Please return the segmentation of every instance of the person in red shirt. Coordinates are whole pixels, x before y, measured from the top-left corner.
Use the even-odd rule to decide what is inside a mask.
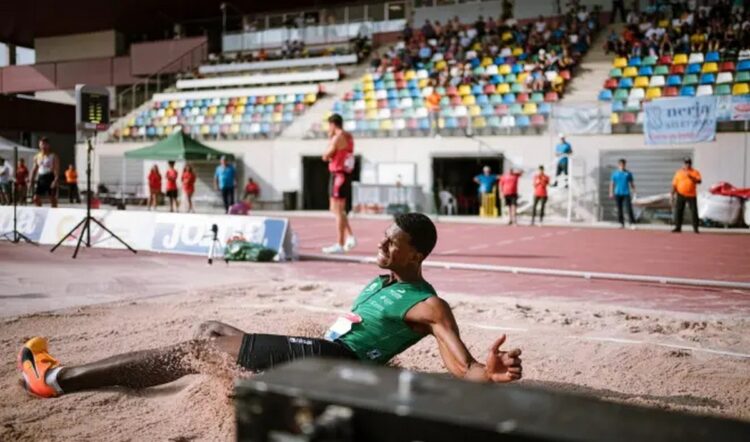
[[[243,199],[249,203],[254,202],[258,197],[260,193],[260,189],[257,183],[250,177],[245,187],[245,193]]]
[[[517,215],[516,217],[518,194],[518,182],[522,172],[513,168],[511,168],[507,173],[501,176],[499,180],[506,206],[508,207],[509,213],[509,225],[516,224],[517,226]]]
[[[26,197],[28,189],[29,175],[29,171],[27,167],[23,158],[20,158],[16,169],[15,180],[16,181],[15,196],[17,202],[22,205],[26,205]]]
[[[183,170],[181,178],[184,193],[186,197],[188,205],[187,213],[194,213],[192,198],[194,193],[195,187],[196,176],[192,167],[190,164],[186,164]]]
[[[178,172],[175,168],[175,161],[168,161],[168,169],[165,174],[166,180],[166,194],[169,200],[170,212],[178,211],[179,205],[177,187]]]
[[[155,163],[152,167],[148,176],[149,191],[149,195],[148,208],[150,211],[153,208],[155,211],[158,201],[158,197],[161,192],[161,182],[162,178],[157,165]]]
[[[541,207],[539,221],[540,226],[543,222],[545,206],[547,201],[547,186],[549,185],[550,179],[544,172],[544,166],[540,165],[537,174],[533,177],[534,193],[531,224],[534,225],[536,216],[538,203],[541,203]]]

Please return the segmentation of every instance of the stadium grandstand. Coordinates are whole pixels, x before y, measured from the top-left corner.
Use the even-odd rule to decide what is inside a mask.
[[[73,127],[56,128],[54,118],[30,118],[72,109],[74,84],[95,84],[110,88],[113,123],[97,137],[93,180],[109,192],[136,203],[147,198],[146,172],[156,160],[126,159],[124,154],[180,132],[235,157],[242,182],[252,177],[264,190],[257,208],[283,208],[284,194],[297,193],[290,207],[305,210],[326,209],[326,168],[317,161],[328,130],[328,117],[337,112],[356,139],[355,210],[376,214],[386,211],[394,183],[408,186],[408,207],[437,212],[453,207],[460,214],[478,214],[479,206],[473,177],[487,164],[499,174],[513,167],[529,172],[520,178],[522,213],[530,214],[533,172],[539,164],[554,172],[559,167],[555,149],[563,132],[574,151],[564,185],[552,190],[547,211],[562,220],[612,221],[616,210],[605,189],[618,156],[627,155],[633,164],[648,164],[640,195],[653,197],[668,192],[671,172],[687,154],[706,161],[706,182],[726,181],[746,186],[746,161],[733,162],[730,171],[720,166],[726,156],[744,155],[745,125],[728,110],[750,93],[746,11],[733,2],[640,2],[614,21],[608,4],[599,1],[539,2],[476,1],[464,8],[463,1],[398,1],[361,4],[334,1],[318,8],[298,4],[268,9],[249,2],[164,3],[160,6],[134,5],[117,12],[104,12],[84,2],[101,23],[83,25],[42,12],[31,29],[4,26],[3,40],[36,56],[32,64],[23,64],[15,57],[0,72],[2,97],[38,110],[8,118],[0,135],[33,147],[41,136],[48,136],[63,161],[84,169],[84,145],[76,144]],[[655,150],[643,141],[644,104],[675,96],[715,96],[720,110],[716,142],[732,151],[725,154],[706,146],[676,143]],[[200,204],[220,204],[211,184],[211,163],[199,164],[196,197]],[[161,18],[154,24],[144,18],[155,14]],[[22,4],[17,6],[19,14],[31,14]],[[4,114],[13,115],[9,104],[2,106]]]

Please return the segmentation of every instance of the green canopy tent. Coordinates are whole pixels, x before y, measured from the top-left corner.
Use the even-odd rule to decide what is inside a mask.
[[[170,161],[168,160],[181,161],[218,161],[223,155],[228,160],[233,160],[234,156],[230,153],[226,153],[207,146],[189,136],[181,131],[177,131],[166,138],[153,145],[130,151],[125,152],[125,160],[122,164],[122,177],[123,189],[120,190],[124,199],[124,190],[126,163],[127,159],[155,160]]]
[[[168,137],[160,141],[153,145],[139,149],[126,152],[125,155],[126,159],[134,158],[135,159],[188,161],[203,160],[218,160],[221,156],[225,156],[229,161],[234,159],[232,154],[219,151],[205,145],[185,134],[181,131],[177,131]]]

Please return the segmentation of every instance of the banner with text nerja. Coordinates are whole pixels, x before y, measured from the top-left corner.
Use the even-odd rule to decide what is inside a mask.
[[[645,119],[644,126],[645,144],[651,145],[658,144],[673,144],[707,142],[714,141],[716,135],[717,113],[716,101],[714,96],[704,96],[700,97],[686,97],[657,99],[644,104]]]

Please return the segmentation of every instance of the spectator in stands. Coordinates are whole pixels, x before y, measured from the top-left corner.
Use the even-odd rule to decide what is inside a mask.
[[[427,107],[430,113],[431,121],[431,129],[436,130],[438,126],[438,121],[439,117],[441,96],[435,87],[432,92],[427,98]],[[434,86],[434,80],[433,83]]]
[[[77,172],[73,164],[69,164],[68,168],[66,170],[65,175],[66,183],[68,188],[69,196],[69,203],[81,203],[78,185],[78,177]]]
[[[28,189],[29,181],[29,171],[27,167],[23,158],[19,158],[16,170],[15,179],[15,197],[19,204],[26,205],[26,201]]]
[[[184,194],[187,201],[188,206],[187,211],[189,213],[194,213],[193,203],[192,199],[195,189],[196,176],[192,166],[190,164],[186,164],[183,170],[181,177],[182,185]]]
[[[567,188],[568,171],[568,157],[572,155],[573,152],[571,144],[567,142],[564,133],[559,135],[560,142],[556,146],[555,151],[558,159],[555,177],[555,181],[553,187],[557,187],[557,178],[562,174],[566,174],[566,183],[565,187]]]
[[[541,204],[539,221],[539,225],[542,225],[544,216],[546,203],[548,198],[547,189],[550,179],[544,172],[544,166],[540,165],[538,169],[538,173],[533,177],[534,194],[532,212],[531,226],[535,225],[535,221],[537,210],[537,205]]]
[[[11,180],[13,176],[13,171],[11,165],[2,157],[0,157],[0,205],[6,205],[11,204],[12,200],[12,191]]]
[[[478,189],[480,205],[482,200],[482,195],[489,194],[493,192],[495,186],[500,176],[491,173],[491,167],[486,165],[483,168],[483,173],[475,176],[473,181],[478,184]]]
[[[51,207],[57,207],[57,200],[59,177],[59,160],[57,155],[51,151],[50,143],[46,137],[42,137],[39,141],[40,152],[35,155],[34,160],[34,165],[31,176],[31,180],[36,186],[34,193],[34,201],[36,206],[41,206],[43,197],[49,197]]]
[[[692,167],[692,158],[686,157],[682,168],[675,173],[672,184],[671,197],[672,203],[674,207],[674,227],[672,232],[678,233],[681,232],[685,205],[687,203],[691,212],[693,229],[695,233],[699,233],[698,223],[697,200],[697,185],[702,183],[702,178],[700,172]]]
[[[432,25],[429,20],[425,20],[425,24],[422,26],[421,31],[425,39],[431,39],[436,37],[435,31]]]
[[[500,177],[500,184],[505,203],[509,212],[509,220],[508,225],[517,224],[517,212],[518,190],[518,182],[523,171],[510,168],[508,172]]]
[[[259,186],[252,177],[249,177],[244,189],[244,195],[243,200],[249,203],[254,203],[260,195],[260,190]]]
[[[634,230],[636,222],[633,212],[632,204],[631,200],[636,191],[632,173],[626,169],[626,160],[621,158],[618,162],[618,169],[612,173],[609,188],[609,197],[615,199],[618,212],[618,220],[621,225],[621,229],[625,227],[623,207],[627,208],[630,225]]]
[[[166,183],[166,195],[169,200],[169,212],[175,212],[179,210],[178,189],[177,183],[178,177],[178,172],[175,168],[175,161],[170,160],[168,163],[168,168],[165,173]]]
[[[234,195],[237,182],[235,169],[233,165],[229,164],[226,157],[222,156],[220,159],[220,164],[216,169],[214,177],[214,181],[215,189],[221,192],[225,213],[229,213],[229,209],[234,203]]]
[[[155,163],[152,167],[148,176],[149,192],[148,210],[156,210],[157,205],[159,196],[161,192],[162,178],[158,167]]]

